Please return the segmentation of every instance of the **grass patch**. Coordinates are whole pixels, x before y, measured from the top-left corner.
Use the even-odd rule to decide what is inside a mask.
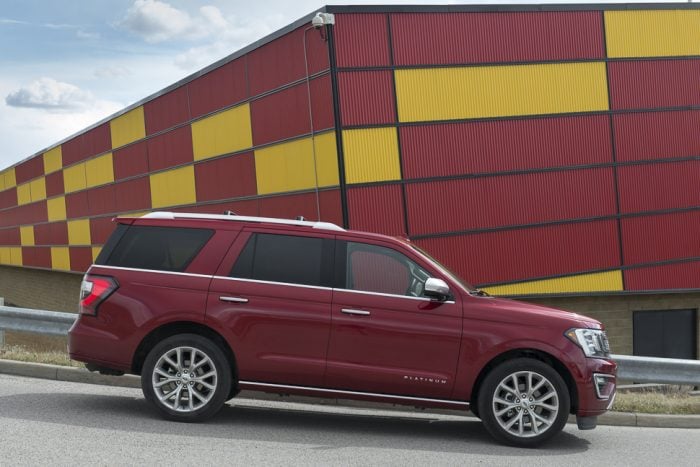
[[[54,350],[36,350],[30,349],[24,346],[16,345],[6,345],[0,349],[0,359],[12,360],[26,362],[50,364],[77,367],[83,367],[82,363],[77,362],[70,360],[66,352]]]
[[[637,392],[627,391],[618,392],[612,409],[613,411],[640,413],[663,414],[672,414],[687,415],[689,414],[700,415],[700,396],[696,396],[689,394],[687,390],[680,389],[674,390],[649,390]]]

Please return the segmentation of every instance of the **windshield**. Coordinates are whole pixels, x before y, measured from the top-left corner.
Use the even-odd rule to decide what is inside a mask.
[[[437,266],[438,266],[443,273],[448,276],[454,281],[462,285],[467,291],[472,292],[477,292],[478,290],[473,286],[459,277],[422,249],[411,243],[407,243],[408,245],[422,255],[426,257],[430,260]]]

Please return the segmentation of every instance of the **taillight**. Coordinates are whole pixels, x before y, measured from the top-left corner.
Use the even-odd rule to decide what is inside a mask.
[[[82,314],[96,315],[98,306],[118,288],[117,282],[113,278],[104,276],[86,275],[81,283],[80,296],[80,307],[79,312]]]

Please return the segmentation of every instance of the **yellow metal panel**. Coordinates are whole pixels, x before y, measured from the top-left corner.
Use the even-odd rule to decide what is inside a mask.
[[[9,248],[7,247],[0,247],[0,265],[5,265],[9,264],[10,259],[9,252]]]
[[[31,198],[32,202],[38,201],[42,200],[46,198],[46,188],[45,177],[40,177],[30,182],[31,194]]]
[[[577,63],[421,69],[399,70],[395,71],[399,115],[400,121],[406,122],[563,113],[608,110],[608,102],[605,65],[601,62]]]
[[[18,205],[22,205],[27,204],[31,202],[31,190],[30,183],[28,182],[17,186],[17,199]]]
[[[335,132],[330,132],[315,136],[313,141],[316,155],[316,165],[318,185],[320,187],[335,186],[339,184],[339,178]]]
[[[489,287],[483,289],[493,295],[499,295],[503,296],[512,295],[530,295],[564,293],[574,293],[623,291],[622,276],[622,272],[618,270],[608,272],[585,274],[549,279],[505,285]]]
[[[34,231],[34,227],[31,225],[27,226],[20,226],[21,246],[34,246],[35,244]]]
[[[50,150],[43,154],[44,173],[47,174],[58,171],[62,168],[62,152],[61,145]]]
[[[195,161],[223,154],[230,153],[246,149],[252,147],[252,137],[249,104],[244,104],[195,122],[191,126],[194,156]]]
[[[9,264],[15,266],[23,266],[23,260],[22,251],[21,247],[9,247],[9,260],[10,258]]]
[[[639,11],[605,11],[606,42],[609,57],[654,57],[677,56],[695,56],[700,55],[700,10],[643,10]]]
[[[15,171],[14,167],[9,169],[8,169],[3,173],[4,185],[4,189],[8,189],[16,186],[16,182]]]
[[[95,262],[101,251],[102,247],[103,246],[93,246],[91,250],[92,250],[92,258],[93,262]]]
[[[145,127],[143,106],[140,106],[110,121],[110,125],[112,148],[116,148],[141,139],[145,138]]]
[[[114,181],[113,158],[112,153],[109,153],[86,161],[85,171],[86,177],[86,187],[90,188],[112,182]]]
[[[0,172],[0,192],[4,190],[5,190],[5,180],[4,173],[2,172]]]
[[[52,268],[58,270],[70,270],[70,260],[69,251],[68,247],[51,247]]]
[[[87,187],[86,180],[85,161],[67,168],[63,169],[64,181],[64,189],[65,193],[69,193],[85,189]]]
[[[361,183],[400,179],[400,168],[398,148],[398,142],[396,128],[391,127],[387,128],[378,128],[343,131],[343,144],[346,179],[348,183]]]
[[[91,245],[90,226],[89,219],[80,219],[82,220],[67,221],[68,239],[70,245]]]
[[[271,146],[255,151],[256,176],[258,193],[263,194],[294,191],[312,188],[316,187],[316,181],[313,156],[313,148],[311,138],[303,139]]]
[[[47,201],[47,205],[48,219],[50,222],[62,220],[66,220],[66,213],[65,196],[60,196],[55,198],[49,199]]]
[[[192,165],[151,175],[150,180],[152,204],[152,208],[189,204],[194,204],[196,201],[196,197],[194,175],[194,169]]]

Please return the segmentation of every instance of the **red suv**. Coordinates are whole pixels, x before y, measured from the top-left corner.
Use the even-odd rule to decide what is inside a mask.
[[[482,419],[488,432],[503,443],[533,447],[562,430],[569,414],[576,414],[580,430],[595,428],[597,416],[608,410],[615,395],[616,365],[610,358],[606,336],[599,322],[577,314],[491,297],[467,284],[408,241],[381,235],[346,230],[329,223],[235,216],[156,212],[140,218],[122,218],[81,285],[80,317],[69,333],[70,358],[86,363],[89,370],[115,374],[131,373],[141,375],[143,394],[167,419],[196,422],[212,416],[242,389],[279,393],[388,402],[416,406],[470,410]]]

